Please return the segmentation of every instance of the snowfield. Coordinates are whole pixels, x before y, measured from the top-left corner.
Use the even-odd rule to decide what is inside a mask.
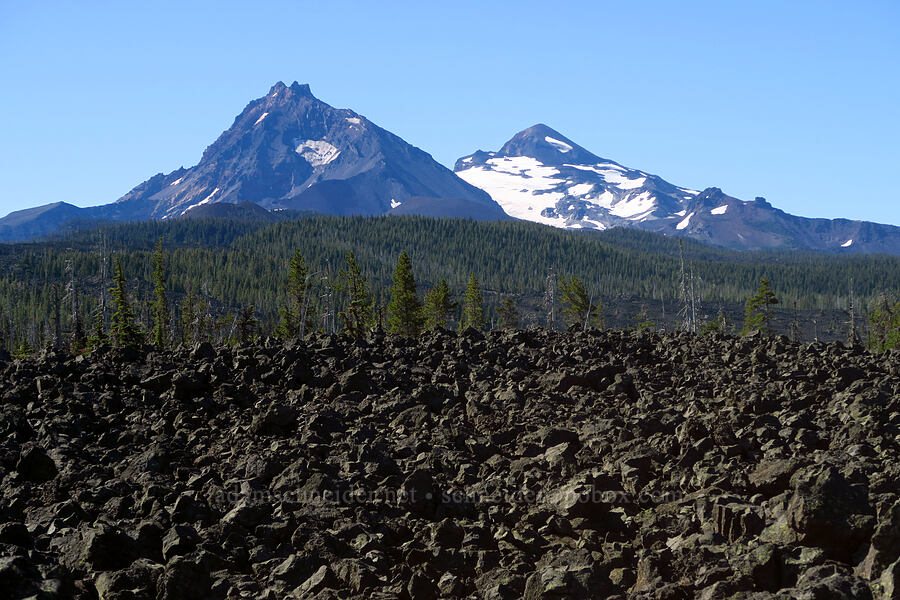
[[[567,196],[563,191],[552,191],[566,180],[554,177],[560,172],[552,167],[548,167],[531,157],[505,157],[488,159],[487,163],[488,167],[474,167],[456,173],[465,181],[488,192],[507,214],[513,217],[559,227],[566,227],[566,219],[558,217],[547,217],[540,214],[546,209],[553,209],[558,201]]]
[[[303,157],[311,166],[316,167],[328,164],[337,158],[340,152],[336,147],[329,143],[322,140],[307,140],[298,144],[295,151]]]

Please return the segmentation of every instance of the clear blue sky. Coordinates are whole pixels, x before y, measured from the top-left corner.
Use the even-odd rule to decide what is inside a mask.
[[[617,2],[470,2],[271,2],[256,6],[247,2],[19,2],[0,0],[0,213],[59,200],[83,206],[111,202],[153,174],[192,165],[251,99],[264,95],[276,80],[308,82],[314,94],[332,105],[351,108],[429,152],[447,167],[476,149],[496,149],[516,132],[537,122],[546,123],[597,154],[692,188],[716,186],[743,200],[763,195],[777,207],[803,216],[846,217],[900,224],[900,67],[900,3],[895,1]]]

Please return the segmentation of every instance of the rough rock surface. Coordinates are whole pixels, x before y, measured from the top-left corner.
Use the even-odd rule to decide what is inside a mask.
[[[874,356],[838,345],[794,345],[782,338],[744,339],[614,331],[564,334],[539,331],[469,332],[437,332],[416,341],[377,336],[361,341],[320,335],[298,346],[269,344],[219,349],[210,346],[123,355],[108,351],[77,358],[49,353],[33,360],[0,363],[0,598],[483,598],[487,599],[612,598],[898,598],[900,572],[900,353]]]

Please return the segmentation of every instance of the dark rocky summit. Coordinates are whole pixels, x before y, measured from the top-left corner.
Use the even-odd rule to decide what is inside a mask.
[[[0,363],[0,598],[398,598],[414,600],[443,598],[526,599],[575,598],[900,598],[900,353],[875,356],[839,345],[795,345],[782,338],[748,339],[612,331],[562,334],[539,331],[469,332],[434,333],[417,342],[380,336],[357,342],[341,337],[314,337],[302,346],[263,345],[218,349],[206,344],[167,353],[100,353],[76,358],[50,353],[33,360]]]
[[[246,216],[268,220],[278,219],[268,211],[305,211],[341,215],[382,215],[409,203],[400,213],[499,221],[509,218],[487,193],[469,184],[421,150],[351,110],[335,108],[313,96],[308,85],[276,83],[266,96],[251,101],[228,128],[205,150],[198,165],[152,176],[111,204],[81,208],[63,202],[17,211],[0,219],[0,241],[23,240],[101,221],[139,221],[154,219]]]

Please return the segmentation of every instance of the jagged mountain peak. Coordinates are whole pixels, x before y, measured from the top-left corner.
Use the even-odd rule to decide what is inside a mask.
[[[55,231],[63,219],[135,220],[176,218],[209,204],[236,204],[250,202],[268,210],[279,209],[347,215],[384,215],[415,199],[404,211],[447,216],[466,216],[478,219],[504,219],[509,218],[487,193],[465,182],[429,155],[349,109],[335,108],[313,96],[309,86],[295,81],[289,86],[278,80],[265,96],[250,101],[227,129],[203,153],[198,165],[166,174],[160,173],[140,184],[112,204],[88,208],[47,211],[37,210],[0,219],[0,239],[21,239],[36,231],[41,234]]]
[[[251,101],[236,118],[232,126],[206,149],[199,164],[183,173],[173,173],[153,185],[143,184],[119,200],[120,204],[143,203],[154,218],[171,218],[202,204],[252,202],[268,209],[308,210],[336,214],[383,214],[412,197],[465,200],[491,207],[500,219],[505,216],[487,194],[461,180],[421,150],[412,146],[351,110],[334,108],[312,95],[309,85],[294,82],[289,86],[279,81],[272,86],[266,96]]]
[[[272,98],[280,96],[289,98],[306,97],[314,98],[309,84],[301,84],[295,80],[289,87],[281,81],[277,81],[270,89],[266,98]]]

